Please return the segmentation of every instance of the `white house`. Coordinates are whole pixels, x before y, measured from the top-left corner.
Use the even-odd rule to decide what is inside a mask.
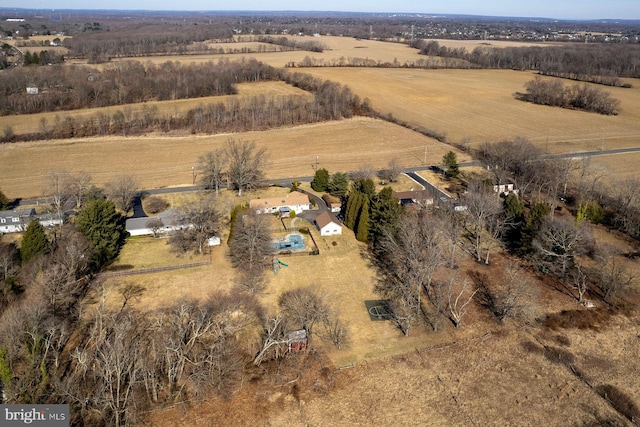
[[[24,210],[4,211],[0,211],[0,233],[12,233],[24,231],[31,220],[35,215],[35,209],[22,209]]]
[[[329,194],[324,194],[322,197],[330,211],[333,213],[339,213],[341,210],[341,202],[340,198],[333,196]]]
[[[250,202],[250,208],[255,210],[256,214],[263,214],[280,212],[281,208],[289,208],[289,210],[294,211],[298,214],[310,209],[310,205],[309,198],[306,194],[295,191],[289,193],[285,196],[272,198],[258,199],[252,199]]]
[[[493,187],[493,191],[501,195],[505,195],[506,196],[513,192],[517,195],[518,191],[515,187],[513,183],[505,183],[507,184],[503,184],[495,185]]]
[[[321,236],[342,235],[342,227],[337,220],[334,219],[329,213],[325,211],[317,217],[315,221],[317,227],[320,232]]]
[[[182,219],[182,214],[176,209],[170,209],[152,217],[148,217],[130,218],[126,220],[125,227],[130,236],[144,236],[153,235],[155,229],[155,234],[164,234],[173,231],[192,227],[192,224],[185,224]],[[211,236],[207,241],[208,246],[217,246],[221,244],[221,238],[216,236]]]
[[[0,211],[0,234],[17,233],[25,231],[31,220],[36,220],[45,227],[50,227],[56,225],[60,225],[63,223],[62,219],[57,218],[52,214],[48,214],[36,215],[35,209],[29,208],[30,209]]]

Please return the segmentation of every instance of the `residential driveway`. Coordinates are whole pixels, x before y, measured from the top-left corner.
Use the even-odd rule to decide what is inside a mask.
[[[302,190],[298,190],[309,196],[310,199],[315,201],[317,208],[312,210],[304,211],[300,214],[298,216],[306,220],[312,224],[314,224],[317,217],[324,212],[328,211],[328,207],[323,199],[309,192]]]

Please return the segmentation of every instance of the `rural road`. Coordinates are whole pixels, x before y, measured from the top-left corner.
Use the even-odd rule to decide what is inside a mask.
[[[579,158],[640,152],[640,147],[628,148],[572,153],[559,154],[551,157],[570,158]],[[200,191],[205,189],[201,186],[181,186],[179,187],[168,187],[162,188],[141,190],[140,194],[161,194]],[[267,180],[266,182],[273,185],[278,184],[283,187],[290,187],[294,181],[311,181],[314,176],[301,176],[297,177],[280,178]],[[424,180],[414,173],[424,170],[432,170],[440,165],[432,165],[430,166],[420,166],[403,169],[403,173],[412,174],[411,177],[422,185]],[[38,199],[21,199],[17,205],[20,206],[47,203],[51,201],[47,198],[40,198]],[[479,161],[472,161],[459,163],[459,167],[470,167],[482,165]]]

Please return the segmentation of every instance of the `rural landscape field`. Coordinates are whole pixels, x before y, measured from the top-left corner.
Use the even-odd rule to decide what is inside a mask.
[[[0,21],[4,37],[0,89],[5,100],[0,117],[0,280],[0,384],[3,404],[70,404],[71,425],[523,425],[630,426],[640,424],[640,266],[640,192],[640,78],[628,61],[638,61],[638,23],[581,23],[579,31],[564,23],[542,35],[535,23],[483,22],[475,37],[461,35],[479,24],[474,20],[423,21],[401,17],[272,16],[268,19],[240,16],[150,15],[136,17],[84,15],[65,21],[31,18],[50,33],[19,37],[28,28],[24,21]],[[309,206],[259,212],[259,207],[299,194],[307,194]],[[304,250],[273,249],[292,235],[300,236]],[[324,235],[321,214],[340,227],[341,234]],[[9,233],[12,215],[22,228]],[[290,337],[304,330],[304,345]],[[329,200],[337,200],[338,210],[331,213]],[[142,221],[144,233],[130,225]]]

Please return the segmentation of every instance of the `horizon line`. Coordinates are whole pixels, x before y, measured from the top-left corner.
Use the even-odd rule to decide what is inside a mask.
[[[495,15],[455,13],[406,12],[408,11],[391,12],[355,11],[319,10],[300,10],[292,9],[275,10],[260,9],[258,10],[252,9],[141,9],[99,8],[37,8],[10,6],[0,6],[0,11],[5,10],[44,11],[59,12],[66,11],[124,12],[132,12],[136,13],[145,12],[172,12],[195,13],[265,13],[272,14],[281,13],[346,14],[389,15],[420,15],[432,18],[447,17],[465,17],[488,18],[517,19],[558,21],[580,21],[584,22],[605,21],[618,21],[623,22],[636,21],[640,21],[640,18],[559,18],[540,16]]]

